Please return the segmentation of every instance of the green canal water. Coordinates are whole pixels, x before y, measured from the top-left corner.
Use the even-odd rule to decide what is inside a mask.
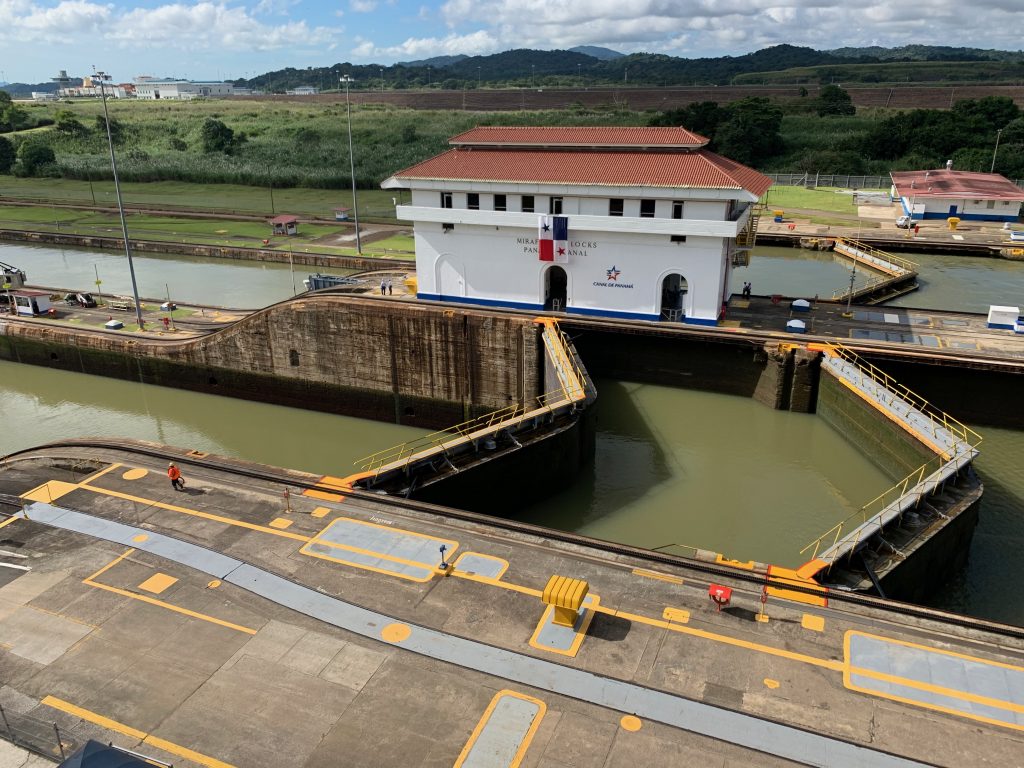
[[[521,519],[631,544],[682,552],[690,545],[719,551],[733,558],[799,564],[801,547],[891,484],[878,470],[815,416],[775,412],[748,399],[618,381],[599,383],[597,450],[594,464],[566,490],[520,513]],[[348,473],[355,459],[422,433],[404,427],[8,363],[0,363],[0,454],[70,437],[119,435],[219,453],[280,466],[330,474]],[[987,487],[968,567],[935,597],[934,605],[986,618],[1024,625],[1024,558],[1024,432],[987,428],[978,468]],[[172,282],[177,300],[240,306],[261,306],[292,294],[288,266],[148,256],[136,261],[142,286]],[[937,256],[919,259],[930,282],[913,298],[950,309],[983,311],[990,290],[1004,293],[990,303],[1017,303],[1024,295],[1024,263]],[[735,283],[752,280],[755,293],[825,294],[834,279],[850,279],[846,267],[825,255],[790,248],[759,250],[750,268],[735,271]],[[124,258],[108,253],[0,245],[0,260],[25,268],[32,283],[79,287],[73,280],[92,276],[92,263],[101,264],[101,278],[113,284]]]

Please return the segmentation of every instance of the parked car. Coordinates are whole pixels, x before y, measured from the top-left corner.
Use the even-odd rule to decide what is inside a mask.
[[[907,215],[902,215],[896,220],[896,225],[898,228],[911,229],[914,227],[915,223],[912,219],[912,217]]]
[[[96,307],[97,303],[90,293],[85,292],[81,293],[69,293],[64,296],[64,303],[71,305],[75,305],[83,307]]]

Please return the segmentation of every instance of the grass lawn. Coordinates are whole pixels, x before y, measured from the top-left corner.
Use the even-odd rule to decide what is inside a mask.
[[[410,235],[397,235],[381,240],[373,241],[363,250],[389,250],[413,252],[414,248],[414,237]]]
[[[228,184],[204,184],[173,181],[142,183],[123,183],[121,187],[125,206],[164,207],[170,209],[204,210],[266,215],[289,213],[333,219],[335,207],[352,207],[351,190],[306,189],[300,188],[275,189]],[[24,178],[0,174],[0,196],[22,200],[116,206],[113,181],[83,181],[70,179]],[[388,220],[394,220],[393,198],[398,196],[397,191],[370,189],[357,191],[361,217]]]
[[[853,202],[853,194],[848,190],[839,190],[827,188],[809,189],[799,187],[774,185],[769,190],[766,196],[766,200],[769,211],[780,209],[784,211],[788,208],[846,213],[856,217],[857,209]]]

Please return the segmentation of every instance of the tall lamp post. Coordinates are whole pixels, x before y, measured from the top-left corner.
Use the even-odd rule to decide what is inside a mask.
[[[105,82],[111,79],[111,76],[101,71],[96,71],[94,66],[93,78],[99,78],[104,116],[117,203],[125,249],[129,268],[137,321],[140,330],[145,329],[141,309],[126,222],[122,198],[120,190],[112,135],[105,94]]]
[[[347,114],[348,146],[349,150],[351,182],[353,202],[354,221],[356,238],[357,255],[361,255],[361,239],[359,227],[358,207],[355,175],[354,170],[354,158],[352,136],[351,109],[349,94],[349,87],[350,83],[355,81],[349,75],[345,75],[340,78],[345,87]]]
[[[990,167],[990,173],[993,173],[996,161],[997,154],[1001,135],[1003,129],[997,129],[997,134],[996,139],[991,166]]]

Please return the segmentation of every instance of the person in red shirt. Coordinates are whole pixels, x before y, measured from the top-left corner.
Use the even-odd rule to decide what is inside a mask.
[[[184,489],[185,483],[180,471],[172,461],[169,465],[167,474],[170,479],[172,487],[179,492]]]

